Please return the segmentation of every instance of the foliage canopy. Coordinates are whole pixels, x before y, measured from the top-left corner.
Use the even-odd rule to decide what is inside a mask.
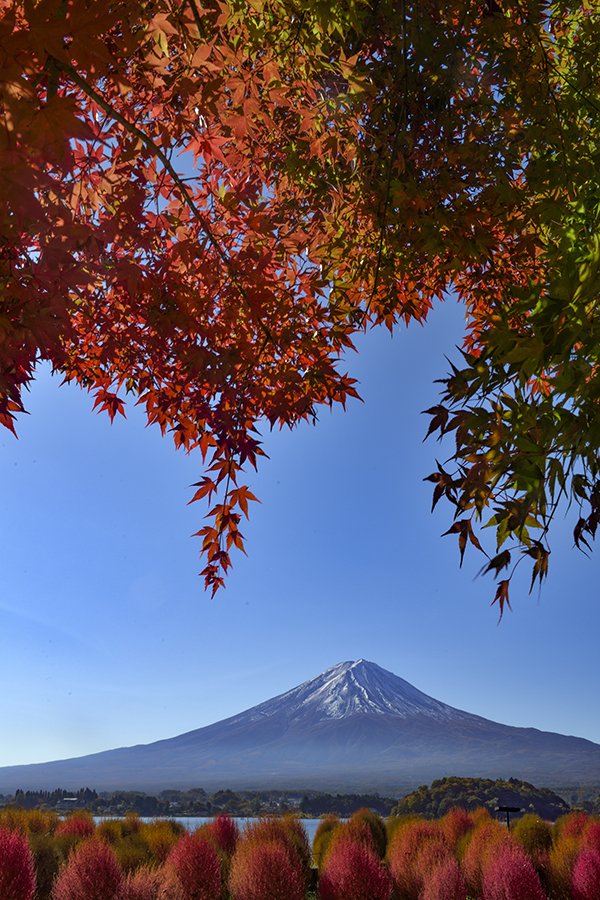
[[[587,546],[600,521],[598,276],[600,269],[599,113],[600,27],[598,6],[588,0],[342,0],[211,0],[104,2],[93,0],[0,0],[0,422],[11,430],[39,359],[94,393],[96,407],[122,415],[127,393],[145,407],[148,418],[188,451],[199,448],[206,467],[192,500],[215,497],[207,524],[198,531],[206,563],[202,574],[213,592],[222,585],[233,547],[244,550],[239,524],[255,497],[239,480],[243,467],[260,459],[259,423],[290,426],[356,394],[354,380],[340,366],[357,333],[374,324],[423,322],[434,301],[455,292],[465,305],[467,336],[460,363],[452,366],[428,431],[456,438],[451,457],[433,472],[434,502],[450,501],[461,557],[485,524],[495,527],[498,549],[485,568],[499,578],[495,598],[503,611],[516,559],[531,559],[533,584],[548,574],[548,528],[563,497],[579,508],[574,540]]]

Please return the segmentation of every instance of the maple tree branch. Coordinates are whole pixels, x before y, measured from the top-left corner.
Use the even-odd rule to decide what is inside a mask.
[[[195,0],[188,0],[188,5],[192,12],[196,26],[201,37],[206,38],[206,33],[202,19],[200,13],[196,4]]]
[[[83,78],[79,74],[75,69],[59,60],[55,60],[57,66],[91,99],[111,118],[118,123],[129,133],[139,140],[155,155],[172,178],[184,201],[200,225],[220,259],[223,263],[245,302],[249,305],[245,291],[239,280],[229,256],[220,244],[214,232],[195,202],[191,193],[163,149],[156,144],[147,134],[112,107],[110,103]],[[257,317],[258,324],[268,339],[276,346],[278,346],[270,330],[260,317]]]

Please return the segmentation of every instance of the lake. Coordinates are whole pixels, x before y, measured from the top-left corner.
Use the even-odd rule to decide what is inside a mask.
[[[180,823],[189,831],[193,831],[200,826],[208,823],[212,821],[214,817],[174,816],[169,816],[168,819],[176,821]],[[304,827],[311,845],[317,828],[321,819],[306,818],[299,820]],[[248,824],[260,821],[258,817],[234,817],[241,830]],[[95,816],[94,818],[97,823],[112,819],[121,818],[117,816]],[[156,818],[166,818],[168,817],[140,817],[143,821],[150,822],[155,821]]]

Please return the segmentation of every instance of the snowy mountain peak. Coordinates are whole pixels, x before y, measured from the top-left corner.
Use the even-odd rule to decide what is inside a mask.
[[[295,688],[264,703],[249,711],[254,717],[261,718],[284,714],[289,723],[300,719],[314,722],[330,719],[340,719],[358,715],[387,716],[406,718],[419,715],[442,720],[469,718],[469,714],[453,708],[425,694],[403,679],[367,660],[358,660],[341,662]]]

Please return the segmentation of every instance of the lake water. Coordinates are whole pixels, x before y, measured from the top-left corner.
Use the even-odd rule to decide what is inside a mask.
[[[168,819],[180,822],[187,830],[193,831],[200,826],[208,823],[212,821],[214,817],[185,817],[169,816]],[[303,826],[306,832],[311,845],[317,828],[321,819],[315,819],[307,818],[299,820]],[[234,817],[241,830],[248,824],[260,821],[260,819],[255,817]],[[108,819],[119,817],[104,816],[100,817],[94,817],[96,822],[105,821]],[[153,817],[141,817],[143,821],[150,822],[156,819]]]

